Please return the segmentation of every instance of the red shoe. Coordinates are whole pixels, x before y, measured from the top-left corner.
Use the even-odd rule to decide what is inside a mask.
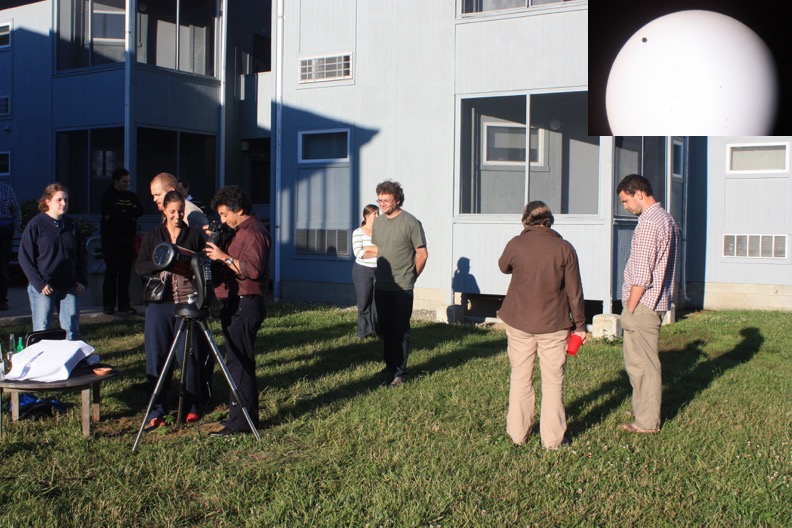
[[[166,424],[164,419],[162,418],[155,418],[151,420],[150,420],[145,427],[144,430],[148,431],[159,427],[164,427]]]
[[[186,417],[186,423],[194,423],[199,421],[201,416],[195,413],[188,413]]]

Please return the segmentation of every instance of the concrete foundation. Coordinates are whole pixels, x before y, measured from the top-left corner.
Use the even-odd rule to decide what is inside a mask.
[[[620,315],[614,314],[600,314],[593,317],[592,332],[592,337],[596,339],[599,338],[620,338],[622,335],[622,330],[620,322]]]

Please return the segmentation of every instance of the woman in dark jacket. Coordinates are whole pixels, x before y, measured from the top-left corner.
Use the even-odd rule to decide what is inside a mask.
[[[169,271],[158,270],[151,258],[156,246],[163,242],[168,242],[192,251],[201,251],[204,247],[204,241],[200,230],[188,227],[184,222],[185,199],[177,191],[169,191],[163,199],[163,222],[147,233],[142,241],[140,253],[134,270],[145,278],[158,274],[165,282],[164,296],[160,302],[146,302],[144,335],[148,386],[148,398],[152,395],[176,334],[178,323],[174,316],[176,304],[189,303],[189,296],[196,292],[189,279]],[[199,408],[202,400],[201,374],[201,367],[207,351],[205,340],[197,338],[195,352],[189,358],[185,391],[185,407],[188,411],[185,421],[189,423],[200,420]],[[167,408],[167,391],[161,391],[146,419],[148,429],[165,425],[163,417]],[[184,368],[184,335],[176,345],[181,368]],[[166,389],[170,384],[170,371],[164,385]]]
[[[80,312],[79,295],[84,292],[87,281],[86,262],[80,233],[76,224],[71,218],[64,216],[68,209],[69,193],[65,186],[54,183],[47,186],[39,202],[40,214],[34,217],[27,225],[20,241],[19,263],[29,282],[28,289],[34,331],[47,329],[55,307],[59,304],[60,325],[67,333],[67,340],[80,340],[79,316]]]

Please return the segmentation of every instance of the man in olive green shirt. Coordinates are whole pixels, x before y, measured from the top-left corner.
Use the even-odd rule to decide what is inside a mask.
[[[374,222],[372,233],[372,244],[378,247],[377,267],[375,274],[375,302],[384,342],[385,384],[390,387],[399,387],[406,381],[409,350],[410,319],[412,314],[414,284],[424,268],[428,257],[425,235],[421,223],[412,215],[401,208],[404,201],[404,193],[399,183],[388,180],[379,184],[376,189],[381,213]]]

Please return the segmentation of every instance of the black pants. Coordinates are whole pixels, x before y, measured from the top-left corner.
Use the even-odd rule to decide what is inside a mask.
[[[134,239],[123,239],[109,240],[103,236],[102,241],[104,258],[106,265],[106,269],[103,287],[103,306],[107,309],[114,309],[117,301],[118,311],[127,311],[130,307],[130,300],[129,289],[131,268],[136,258],[134,250]]]
[[[0,227],[0,302],[6,302],[10,277],[9,276],[9,264],[13,246],[14,226],[12,224],[4,227]]]
[[[259,422],[258,392],[254,351],[256,335],[266,315],[266,309],[263,296],[240,298],[230,298],[222,301],[220,316],[223,333],[226,339],[226,347],[225,362],[232,378],[237,387],[241,400],[257,429]],[[250,431],[242,410],[231,393],[229,400],[230,414],[225,426],[232,431]]]
[[[356,295],[358,313],[357,332],[357,337],[363,338],[372,335],[379,335],[378,322],[376,307],[374,302],[375,268],[368,267],[355,263],[353,266],[352,277]]]
[[[407,364],[410,347],[410,321],[413,305],[413,290],[403,290],[393,291],[376,289],[375,294],[375,300],[381,334],[384,341],[384,358],[386,369],[396,377],[407,377]]]

